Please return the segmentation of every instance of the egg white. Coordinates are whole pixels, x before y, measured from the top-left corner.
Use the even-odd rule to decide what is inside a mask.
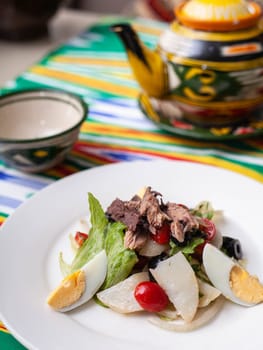
[[[210,244],[206,244],[203,251],[203,264],[207,275],[214,287],[221,291],[222,294],[228,299],[235,303],[245,306],[251,306],[255,304],[249,303],[242,300],[236,296],[233,292],[231,288],[230,281],[230,275],[231,271],[234,266],[239,266],[239,264],[214,246]]]
[[[71,305],[59,309],[56,311],[65,312],[72,310],[89,301],[95,294],[101,286],[105,279],[107,271],[107,256],[105,250],[103,250],[96,255],[85,265],[81,269],[85,275],[85,289],[83,293],[79,299]]]

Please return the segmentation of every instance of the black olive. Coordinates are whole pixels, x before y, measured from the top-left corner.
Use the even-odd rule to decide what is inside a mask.
[[[171,236],[171,239],[177,246],[182,247],[186,246],[189,242],[191,240],[192,236],[190,232],[186,232],[184,237],[184,241],[183,242],[179,242],[174,236]]]
[[[168,258],[169,256],[164,252],[160,254],[160,255],[152,257],[149,261],[147,267],[148,265],[149,277],[151,281],[155,281],[155,280],[149,269],[155,269],[160,262]]]
[[[149,259],[148,257],[142,256],[138,254],[137,253],[138,260],[136,264],[134,265],[133,269],[133,273],[140,272],[141,272],[148,263]]]
[[[105,212],[105,215],[108,221],[110,222],[114,222],[116,221],[112,218],[111,214],[110,214],[107,212]]]
[[[229,257],[232,257],[238,260],[242,259],[243,256],[241,244],[239,240],[231,237],[225,236],[223,236],[223,240],[222,249]]]

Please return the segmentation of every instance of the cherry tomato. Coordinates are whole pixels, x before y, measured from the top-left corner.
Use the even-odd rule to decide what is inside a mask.
[[[199,245],[195,248],[195,257],[200,260],[201,260],[202,255],[205,244],[211,242],[215,236],[216,234],[216,228],[214,223],[210,220],[206,218],[202,218],[202,220],[200,224],[199,225],[200,230],[204,233],[205,233],[206,237],[204,243],[203,243]]]
[[[88,237],[88,234],[78,231],[77,231],[74,238],[79,247],[81,247]]]
[[[139,283],[136,287],[134,293],[135,298],[142,308],[150,312],[159,312],[166,308],[169,302],[169,300],[164,290],[155,282],[147,281],[146,281]]]
[[[202,218],[202,220],[200,224],[199,225],[200,230],[206,234],[206,242],[211,242],[214,237],[215,237],[216,233],[216,228],[214,223],[210,220],[206,218]]]
[[[197,259],[201,261],[202,259],[202,255],[204,247],[206,243],[205,241],[204,243],[202,243],[195,248],[194,253],[194,257]]]
[[[151,235],[151,238],[156,242],[160,244],[165,244],[169,243],[171,231],[170,230],[170,226],[168,223],[164,223],[162,227],[161,228],[156,230],[156,233]]]

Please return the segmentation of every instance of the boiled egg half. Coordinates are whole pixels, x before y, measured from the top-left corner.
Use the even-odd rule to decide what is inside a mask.
[[[261,302],[263,302],[263,286],[257,277],[251,275],[240,265],[217,248],[210,244],[206,244],[203,251],[203,264],[207,275],[213,285],[219,290],[220,290],[225,297],[235,303],[245,306],[252,306]]]
[[[65,277],[54,291],[52,291],[47,300],[47,303],[54,309],[58,311],[64,312],[69,311],[85,303],[91,299],[95,294],[98,290],[104,281],[106,276],[107,270],[107,258],[105,250],[102,250],[92,259],[85,265],[80,269]]]

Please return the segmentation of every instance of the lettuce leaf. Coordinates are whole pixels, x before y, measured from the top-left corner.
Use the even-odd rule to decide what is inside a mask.
[[[74,258],[70,267],[70,273],[74,272],[83,266],[89,261],[104,248],[105,237],[108,224],[109,224],[104,212],[98,200],[90,193],[88,193],[88,198],[89,206],[91,217],[90,222],[91,220],[91,228],[89,232],[89,237],[84,243],[78,250]]]
[[[61,272],[65,276],[79,269],[83,266],[104,248],[107,254],[108,266],[107,273],[105,281],[101,289],[105,289],[123,280],[128,277],[138,260],[137,255],[134,251],[124,247],[124,231],[126,226],[120,222],[110,223],[107,218],[98,200],[90,193],[88,193],[88,197],[91,220],[91,226],[88,238],[78,250],[71,264],[65,263],[61,252],[59,256],[59,261]]]
[[[59,254],[59,265],[62,276],[65,277],[69,275],[71,270],[71,268],[70,264],[66,263],[63,257],[63,253],[61,251]]]
[[[207,201],[202,201],[196,205],[192,210],[192,214],[203,218],[212,219],[214,215],[214,210],[212,206],[211,202]]]
[[[173,255],[179,252],[180,250],[185,256],[190,255],[194,253],[195,252],[195,248],[204,242],[204,239],[199,237],[193,237],[190,242],[189,242],[184,246],[180,246],[175,243],[174,243],[171,239],[170,244],[171,249],[170,250],[169,255]]]
[[[124,247],[124,230],[126,226],[120,222],[117,222],[109,224],[105,241],[105,248],[108,260],[108,268],[106,278],[104,283],[101,289],[106,289],[118,283],[128,277],[138,260],[136,253],[132,250],[128,249]]]

